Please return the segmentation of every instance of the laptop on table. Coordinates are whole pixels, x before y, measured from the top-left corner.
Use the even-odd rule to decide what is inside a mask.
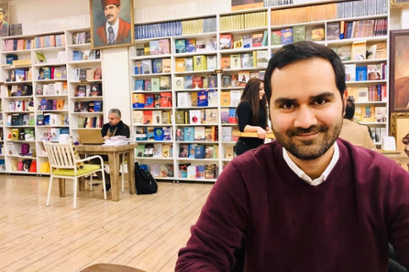
[[[79,140],[80,143],[86,145],[100,145],[104,144],[104,141],[101,134],[101,130],[97,129],[85,129],[83,130],[78,130]]]

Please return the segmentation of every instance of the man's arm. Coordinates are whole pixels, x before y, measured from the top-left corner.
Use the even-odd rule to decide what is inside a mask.
[[[220,176],[212,190],[197,222],[191,229],[191,237],[187,243],[187,246],[179,251],[179,256],[175,270],[176,272],[199,271],[204,271],[208,272],[217,271],[230,271],[234,266],[236,261],[234,255],[235,251],[241,247],[246,231],[249,225],[249,200],[243,179],[238,169],[232,161],[227,167]]]

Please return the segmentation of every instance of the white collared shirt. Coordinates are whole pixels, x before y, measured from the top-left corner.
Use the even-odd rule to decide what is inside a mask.
[[[283,146],[283,157],[287,164],[294,173],[300,178],[312,186],[317,186],[324,182],[325,180],[329,175],[332,170],[339,159],[339,149],[336,141],[334,144],[334,153],[332,158],[329,164],[325,170],[321,175],[320,177],[313,180],[301,169],[298,167],[290,157],[287,152],[287,151]]]
[[[117,34],[118,34],[119,24],[119,17],[114,25],[110,25],[107,20],[106,23],[106,30],[107,40],[109,43],[109,32],[108,28],[111,27],[113,28],[114,33],[115,37],[115,41],[113,42],[116,42]]]

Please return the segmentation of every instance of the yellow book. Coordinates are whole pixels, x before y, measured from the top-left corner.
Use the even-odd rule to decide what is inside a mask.
[[[258,67],[257,64],[257,51],[253,51],[253,67]]]
[[[193,65],[194,71],[203,71],[207,70],[207,57],[204,55],[193,56]]]
[[[184,72],[185,70],[185,58],[177,58],[176,61],[176,72]]]
[[[365,60],[366,58],[366,42],[364,41],[360,42],[355,42],[352,44],[351,53],[351,60]]]
[[[361,107],[362,116],[361,121],[364,122],[375,122],[375,111],[374,106],[363,106],[365,107]]]
[[[192,92],[191,95],[191,105],[193,106],[197,106],[197,99],[198,97],[197,92]]]
[[[221,94],[221,106],[230,106],[230,92],[228,91],[222,91]]]

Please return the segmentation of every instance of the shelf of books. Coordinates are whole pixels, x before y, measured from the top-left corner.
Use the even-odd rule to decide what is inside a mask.
[[[365,1],[327,3],[284,8],[273,7],[219,14],[202,18],[165,22],[136,24],[136,45],[130,48],[131,87],[133,122],[132,136],[140,144],[135,155],[137,161],[157,178],[178,181],[191,181],[214,182],[223,169],[235,156],[234,148],[237,138],[233,136],[233,130],[237,129],[236,108],[247,81],[254,77],[262,79],[270,57],[282,46],[296,41],[309,40],[328,46],[340,56],[346,68],[348,95],[356,101],[356,120],[371,127],[375,143],[379,144],[382,137],[388,135],[388,35],[389,13],[387,0],[377,0],[375,6]]]
[[[98,129],[102,128],[103,122],[103,99],[102,76],[102,58],[100,50],[92,50],[90,40],[90,29],[78,29],[71,31],[67,31],[68,49],[68,76],[69,80],[68,89],[68,94],[70,102],[70,125],[71,132],[70,134],[73,138],[78,139],[77,131],[83,129]]]
[[[78,105],[75,103],[76,87],[82,84],[92,86],[92,88],[85,87],[85,95],[77,100],[88,104],[88,111],[96,113],[95,104],[100,105],[102,116],[102,92],[100,70],[100,55],[99,51],[90,50],[89,36],[84,29],[48,33],[37,35],[1,38],[1,78],[4,84],[1,88],[2,108],[2,119],[3,123],[0,128],[2,140],[1,145],[0,170],[9,173],[38,174],[48,174],[49,168],[47,155],[42,142],[47,141],[57,141],[60,134],[72,134],[70,123],[78,126],[78,121],[82,116],[73,114]],[[92,77],[88,70],[93,70]]]

